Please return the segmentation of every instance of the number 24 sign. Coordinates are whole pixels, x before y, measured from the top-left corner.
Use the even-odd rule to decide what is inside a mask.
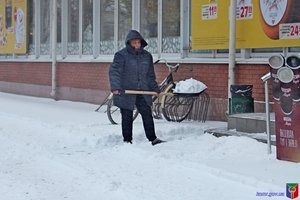
[[[286,24],[280,24],[280,30],[279,35],[280,33],[280,39],[295,39],[300,38],[300,23],[288,23]]]

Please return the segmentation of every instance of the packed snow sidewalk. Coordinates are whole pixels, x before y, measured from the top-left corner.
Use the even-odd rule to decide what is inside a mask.
[[[276,154],[267,155],[267,145],[245,137],[225,137],[217,138],[203,132],[207,129],[227,126],[225,122],[208,122],[204,123],[194,122],[173,123],[162,120],[155,121],[156,125],[157,136],[169,142],[154,147],[145,139],[141,118],[134,122],[134,144],[123,144],[120,126],[110,124],[103,110],[99,112],[93,112],[97,105],[83,103],[22,96],[0,93],[0,200],[11,200],[117,200],[194,200],[199,199],[208,200],[217,199],[228,200],[269,199],[261,196],[262,192],[271,192],[285,194],[286,188],[286,183],[300,183],[300,164],[276,160]],[[281,196],[270,199],[288,199]]]

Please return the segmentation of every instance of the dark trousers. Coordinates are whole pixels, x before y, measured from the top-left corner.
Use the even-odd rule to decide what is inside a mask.
[[[143,124],[146,136],[149,141],[152,141],[156,139],[154,124],[151,107],[147,104],[143,96],[141,95],[137,95],[136,98],[136,102],[135,104],[138,110],[142,117]],[[133,110],[121,109],[122,121],[122,133],[124,141],[132,141],[132,137],[133,117]]]

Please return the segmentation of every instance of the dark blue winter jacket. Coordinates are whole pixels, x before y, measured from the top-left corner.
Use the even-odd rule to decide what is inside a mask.
[[[148,45],[147,43],[140,34],[140,33],[132,29],[128,34],[125,41],[126,47],[115,53],[114,58],[109,70],[109,76],[111,91],[118,90],[137,90],[150,91],[161,92],[156,81],[156,77],[155,75],[152,55],[147,51],[143,48]],[[115,106],[126,109],[133,110],[135,102],[136,95],[130,94],[125,94],[121,93],[120,95],[114,95],[113,100]],[[129,41],[133,39],[141,39],[141,48],[137,51],[131,47]],[[143,95],[148,105],[152,105],[152,97],[148,95]]]

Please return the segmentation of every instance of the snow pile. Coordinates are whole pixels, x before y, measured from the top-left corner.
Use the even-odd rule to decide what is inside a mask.
[[[203,82],[196,80],[192,78],[184,80],[183,81],[179,81],[176,85],[176,86],[173,92],[176,93],[199,93],[205,90],[207,87]]]
[[[204,123],[185,121],[180,123],[168,122],[164,120],[155,120],[155,128],[158,137],[168,142],[154,147],[146,139],[140,115],[134,122],[133,144],[123,144],[120,125],[112,125],[107,118],[105,105],[99,112],[94,112],[97,105],[77,102],[63,101],[55,101],[51,99],[29,97],[0,93],[0,200],[7,200],[177,200],[230,200],[285,199],[286,183],[299,183],[300,163],[295,163],[277,160],[274,145],[272,149],[272,154],[267,154],[267,145],[247,137],[215,137],[210,134],[204,134],[205,130],[215,128],[227,128],[227,122],[208,121]],[[281,192],[284,196],[260,196],[264,192],[268,194]]]

